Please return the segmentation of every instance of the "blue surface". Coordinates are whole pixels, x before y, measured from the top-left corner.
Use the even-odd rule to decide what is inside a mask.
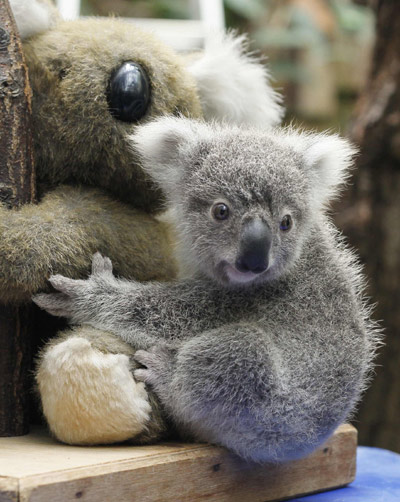
[[[355,481],[346,487],[319,494],[292,499],[292,501],[303,502],[400,502],[400,455],[386,450],[376,448],[364,447],[358,447],[357,452],[357,473]]]

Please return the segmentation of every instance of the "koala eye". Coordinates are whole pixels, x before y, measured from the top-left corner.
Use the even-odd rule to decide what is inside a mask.
[[[289,231],[292,226],[292,219],[290,215],[285,215],[282,220],[280,224],[280,230],[285,231]]]
[[[226,220],[229,216],[229,207],[224,203],[217,203],[212,206],[212,213],[213,217],[217,220]]]
[[[107,99],[111,115],[117,119],[126,122],[135,122],[142,118],[146,112],[150,101],[150,86],[149,79],[145,71],[139,64],[132,62],[125,62],[112,74],[107,91]]]

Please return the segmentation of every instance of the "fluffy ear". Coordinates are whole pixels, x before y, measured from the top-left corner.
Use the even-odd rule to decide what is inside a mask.
[[[325,206],[339,194],[341,188],[347,180],[350,175],[349,170],[352,164],[352,159],[356,152],[356,150],[349,141],[336,135],[318,134],[306,136],[302,152],[312,185],[313,198],[313,202],[315,206],[320,208]]]
[[[49,1],[45,0],[10,0],[10,4],[14,15],[21,38],[24,39],[47,30],[51,28],[55,24],[58,17],[57,11]]]
[[[205,120],[215,119],[219,121],[223,120],[238,125],[244,124],[263,128],[278,125],[281,121],[283,114],[283,109],[281,105],[281,98],[271,87],[269,81],[269,75],[264,65],[247,51],[247,40],[245,36],[236,36],[230,33],[224,35],[216,35],[209,40],[201,57],[192,62],[188,68],[197,82],[199,92]]]
[[[191,149],[195,145],[200,141],[211,137],[211,128],[205,124],[197,121],[183,118],[164,117],[153,121],[137,128],[135,133],[128,138],[134,148],[141,155],[143,168],[165,192],[169,192],[173,191],[182,175],[185,163],[186,155]]]

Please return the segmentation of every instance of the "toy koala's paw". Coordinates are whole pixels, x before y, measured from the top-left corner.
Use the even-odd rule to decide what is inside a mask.
[[[38,294],[33,297],[33,301],[41,308],[55,316],[65,317],[70,319],[74,322],[85,322],[91,320],[91,308],[94,304],[94,300],[101,291],[116,280],[112,273],[112,264],[110,259],[103,257],[100,253],[96,253],[93,258],[92,263],[92,272],[90,276],[87,280],[77,280],[58,275],[50,276],[49,281],[54,288],[58,293],[43,294]]]
[[[152,346],[148,351],[143,350],[139,350],[134,354],[134,359],[145,368],[135,370],[134,375],[137,381],[141,381],[153,388],[156,393],[161,399],[166,396],[168,389],[168,385],[171,379],[173,371],[173,367],[175,359],[175,351],[165,345]]]
[[[86,328],[79,327],[74,331],[74,335],[55,343],[49,343],[42,352],[37,370],[36,377],[44,414],[52,431],[59,440],[71,444],[104,444],[123,441],[147,434],[149,424],[153,426],[155,436],[159,431],[152,421],[152,411],[147,393],[143,383],[136,383],[131,372],[132,367],[128,354],[104,352],[96,348],[90,340],[91,331]],[[109,335],[97,332],[95,337],[106,342]]]

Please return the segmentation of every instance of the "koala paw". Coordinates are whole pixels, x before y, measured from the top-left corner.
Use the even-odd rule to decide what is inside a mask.
[[[139,350],[134,354],[134,359],[145,368],[135,370],[134,375],[137,381],[140,381],[152,387],[157,395],[162,399],[166,395],[169,382],[170,382],[173,372],[173,367],[175,359],[175,351],[165,345],[152,346],[148,351],[143,350]]]
[[[103,276],[107,278],[113,278],[113,269],[111,260],[107,257],[104,257],[98,252],[93,255],[92,264],[92,268],[91,277],[96,276]]]
[[[33,301],[41,308],[53,315],[68,318],[75,322],[85,322],[90,320],[90,307],[91,302],[98,292],[106,286],[111,284],[116,280],[112,273],[112,264],[110,259],[102,256],[100,253],[96,253],[93,258],[92,263],[92,272],[90,276],[87,280],[76,280],[59,275],[53,275],[48,280],[59,293],[42,294],[38,294],[33,297]]]

